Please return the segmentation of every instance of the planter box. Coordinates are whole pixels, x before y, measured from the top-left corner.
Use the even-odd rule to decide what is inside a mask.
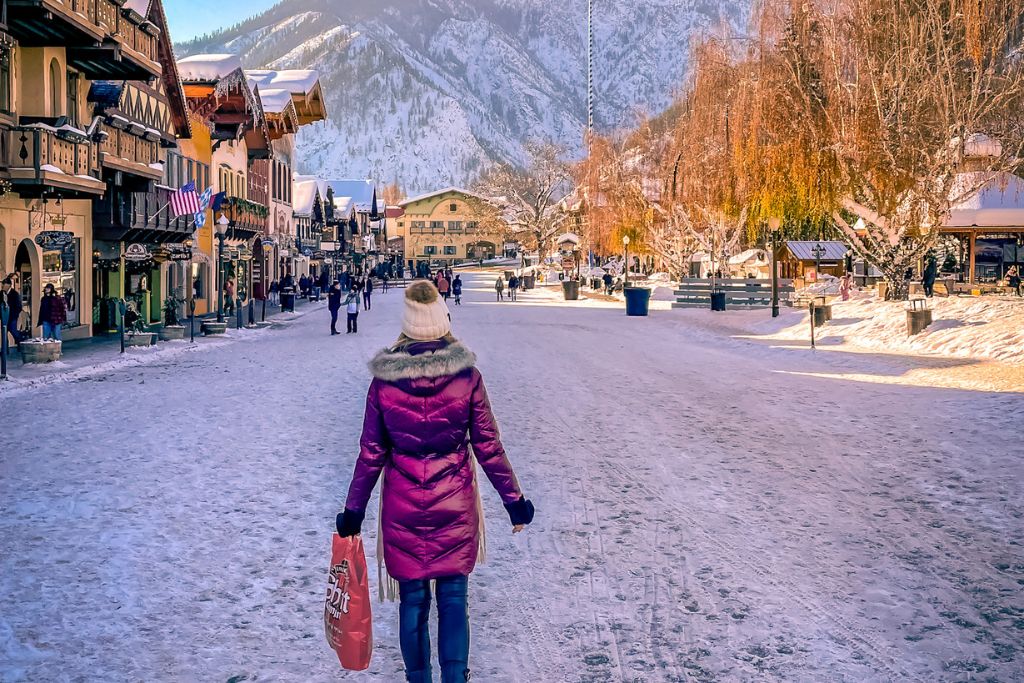
[[[125,346],[151,346],[155,344],[157,333],[126,333],[125,338]]]
[[[165,326],[160,330],[159,337],[162,340],[183,340],[185,337],[186,328],[183,326]]]
[[[202,334],[206,336],[215,335],[222,335],[226,333],[227,326],[227,322],[205,321],[202,323],[201,330]]]
[[[58,341],[26,340],[19,345],[19,350],[21,354],[23,363],[47,363],[59,360],[62,354],[62,342]]]

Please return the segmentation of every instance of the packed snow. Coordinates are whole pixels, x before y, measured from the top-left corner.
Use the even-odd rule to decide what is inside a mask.
[[[474,679],[492,683],[581,681],[1007,681],[1024,679],[1024,524],[1024,466],[1019,455],[1024,382],[997,392],[896,381],[922,369],[938,371],[979,361],[923,355],[911,347],[898,353],[813,352],[801,342],[764,339],[738,317],[771,321],[765,311],[714,314],[654,303],[650,318],[627,318],[620,301],[594,293],[582,302],[563,302],[553,286],[523,293],[517,303],[495,301],[494,274],[466,274],[466,305],[452,308],[454,332],[476,351],[518,478],[538,509],[535,523],[514,537],[497,495],[485,490],[489,553],[471,579]],[[397,337],[402,290],[375,294],[373,311],[360,313],[360,335],[329,337],[326,306],[316,303],[260,331],[238,331],[207,345],[171,344],[106,367],[79,365],[0,394],[5,424],[0,474],[0,680],[401,681],[396,605],[374,603],[375,651],[369,672],[342,673],[323,636],[322,607],[334,514],[344,499],[356,452],[371,355]],[[375,561],[376,508],[373,502],[364,528],[371,567]],[[791,311],[771,334],[782,334],[803,313]],[[859,300],[835,316],[855,318]]]

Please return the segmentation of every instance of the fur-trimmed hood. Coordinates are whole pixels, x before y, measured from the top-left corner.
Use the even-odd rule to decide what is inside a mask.
[[[476,360],[475,354],[459,341],[420,353],[411,353],[406,350],[383,349],[369,362],[369,369],[374,377],[387,382],[399,382],[404,380],[433,379],[453,376],[475,366]]]

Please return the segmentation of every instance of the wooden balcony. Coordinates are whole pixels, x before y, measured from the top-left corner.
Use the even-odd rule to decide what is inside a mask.
[[[34,124],[3,131],[4,141],[2,147],[4,164],[19,195],[25,197],[41,196],[45,192],[56,192],[70,198],[102,195],[106,185],[96,177],[98,170],[98,154],[96,146],[79,132],[66,128],[56,128],[43,124]]]
[[[227,197],[221,209],[230,222],[228,237],[235,239],[250,239],[257,235],[266,233],[269,220],[269,210],[266,205],[260,203],[234,197]]]
[[[139,14],[123,7],[124,0],[7,0],[8,8],[9,33],[25,47],[66,46],[69,65],[79,70],[89,79],[101,79],[152,80],[160,75],[157,47],[158,28]]]
[[[113,186],[103,198],[93,203],[93,234],[100,240],[154,243],[178,243],[190,237],[194,231],[193,216],[172,217],[169,205],[172,189],[158,185],[148,192],[130,192]]]
[[[150,180],[159,180],[163,174],[163,166],[158,166],[160,145],[158,131],[152,131],[138,135],[129,130],[117,128],[103,123],[100,128],[107,136],[99,146],[99,160],[102,167],[138,176]]]

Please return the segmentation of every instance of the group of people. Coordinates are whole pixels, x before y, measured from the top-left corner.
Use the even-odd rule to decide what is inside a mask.
[[[455,305],[461,305],[461,300],[463,287],[463,283],[460,275],[453,275],[453,271],[450,268],[446,270],[439,270],[432,280],[440,295],[446,302],[453,297]]]
[[[61,341],[61,331],[63,326],[67,321],[67,305],[64,298],[57,293],[56,288],[52,283],[47,283],[44,287],[40,305],[39,314],[36,320],[36,325],[42,328],[43,339]],[[29,337],[19,329],[19,323],[20,317],[23,311],[23,301],[17,284],[18,280],[16,274],[11,274],[3,279],[2,286],[3,296],[8,308],[8,318],[5,333],[10,335],[16,345]]]
[[[509,301],[517,301],[518,292],[522,289],[525,289],[523,278],[513,273],[513,275],[508,280],[507,285],[504,277],[500,275],[497,279],[494,286],[497,297],[497,301],[504,301],[506,288],[508,292]]]
[[[375,287],[373,277],[369,276],[364,278],[352,277],[346,278],[347,273],[340,278],[336,278],[329,289],[328,298],[328,308],[331,314],[331,336],[340,334],[336,327],[341,308],[345,307],[347,319],[347,334],[358,334],[358,317],[360,310],[360,299],[364,312],[372,309],[372,296]],[[382,291],[387,291],[386,285],[382,283]],[[347,280],[347,288],[343,286],[343,279]]]

